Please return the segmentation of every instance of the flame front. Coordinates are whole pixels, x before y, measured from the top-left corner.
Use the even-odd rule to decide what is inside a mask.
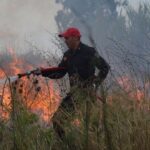
[[[134,80],[134,83],[133,81],[130,77],[126,76],[125,76],[118,78],[117,81],[119,85],[120,85],[122,89],[126,91],[130,97],[137,100],[138,101],[142,101],[140,100],[144,99],[145,94],[143,90],[142,89],[138,87],[137,82],[136,84]],[[143,85],[145,86],[144,90],[147,90],[148,89],[148,85],[150,84],[147,83]]]
[[[17,82],[13,83],[13,88],[15,88],[20,95],[21,93],[23,103],[31,112],[35,113],[39,116],[40,120],[45,122],[49,122],[51,118],[53,113],[57,108],[59,101],[60,97],[59,96],[59,90],[57,89],[54,90],[54,82],[44,79],[46,78],[32,76],[30,79],[26,78],[20,79]],[[14,50],[11,48],[7,48],[7,52],[11,57],[11,63],[9,60],[9,63],[3,63],[6,65],[0,69],[0,77],[1,79],[6,78],[6,75],[16,75],[16,74],[24,72],[28,70],[32,70],[33,68],[32,66],[26,63],[15,55]],[[0,114],[1,118],[6,119],[10,118],[9,117],[10,112],[11,108],[11,94],[10,90],[12,87],[10,89],[10,85],[8,85],[2,84],[4,85],[0,85],[0,105],[1,103],[0,110]]]

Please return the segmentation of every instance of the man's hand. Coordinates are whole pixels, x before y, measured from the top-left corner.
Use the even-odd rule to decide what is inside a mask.
[[[32,74],[37,75],[41,75],[42,71],[42,68],[38,68],[34,70],[33,69]]]
[[[95,87],[95,88],[99,87],[102,81],[99,77],[95,76],[93,79],[93,83]]]

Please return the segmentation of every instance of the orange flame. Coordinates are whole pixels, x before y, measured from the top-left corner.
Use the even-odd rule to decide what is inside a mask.
[[[58,89],[54,91],[54,84],[51,80],[45,81],[45,78],[39,77],[38,78],[39,83],[34,85],[34,80],[37,80],[36,77],[32,77],[32,79],[30,79],[24,78],[18,81],[18,84],[16,84],[17,90],[21,93],[23,102],[26,107],[33,112],[39,115],[40,120],[44,121],[45,122],[49,122],[52,115],[55,111],[58,105],[60,97],[59,98],[59,93]],[[11,55],[12,59],[11,63],[6,63],[5,70],[8,74],[15,74],[15,75],[22,72],[26,72],[23,70],[31,70],[34,68],[33,67],[17,57],[13,49],[14,48],[7,48],[8,53]],[[10,90],[8,86],[0,85],[0,104],[1,102],[0,110],[0,114],[1,118],[8,119],[9,117],[9,111],[11,107],[11,98]],[[0,70],[0,78],[4,78],[5,74],[3,70]]]
[[[131,79],[129,78],[131,77],[125,76],[118,78],[117,81],[122,88],[128,93],[130,94],[128,95],[132,98],[136,99],[137,101],[141,101],[144,97],[144,91],[143,91],[136,87],[136,85],[133,85],[133,83]]]

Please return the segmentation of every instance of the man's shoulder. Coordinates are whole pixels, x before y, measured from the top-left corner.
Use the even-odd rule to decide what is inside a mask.
[[[87,53],[92,54],[94,54],[96,52],[95,48],[86,44],[82,43],[81,44],[81,49]]]

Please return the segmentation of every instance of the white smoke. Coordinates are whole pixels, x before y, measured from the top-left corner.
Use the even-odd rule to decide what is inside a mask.
[[[57,13],[57,12],[61,7],[61,6],[55,3],[55,0],[0,0],[0,45],[1,49],[6,46],[16,45],[16,43],[22,45],[24,40],[32,39],[34,41],[41,44],[42,45],[47,45],[51,42],[48,43],[48,32],[45,31],[47,30],[53,34],[57,32],[57,27],[54,16],[55,17]]]
[[[10,46],[13,47],[18,47],[15,49],[23,49],[19,47],[24,47],[25,40],[30,41],[34,41],[36,45],[40,47],[41,48],[45,49],[49,48],[50,49],[55,49],[50,47],[51,41],[50,43],[49,34],[46,30],[48,30],[53,35],[58,32],[57,26],[55,21],[55,17],[57,14],[58,10],[62,9],[62,7],[60,4],[56,3],[56,0],[0,0],[0,51],[4,49],[4,47]],[[139,6],[139,2],[150,1],[148,0],[128,0],[130,4],[134,7],[138,7]],[[120,0],[115,0],[118,1],[122,1]]]
[[[128,0],[129,3],[133,8],[138,9],[139,8],[139,4],[142,3],[150,3],[150,1],[148,0]]]

